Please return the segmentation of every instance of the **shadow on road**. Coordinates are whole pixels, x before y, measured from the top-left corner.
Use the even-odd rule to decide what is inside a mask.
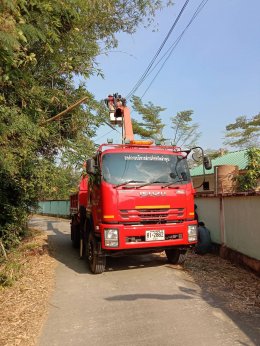
[[[185,299],[185,300],[189,299],[193,299],[193,297],[183,294],[171,294],[173,295],[165,294],[131,294],[127,295],[119,295],[111,297],[105,298],[108,301],[134,301],[140,299],[149,299],[166,300]]]
[[[117,271],[128,270],[145,268],[165,265],[167,263],[165,258],[161,257],[157,254],[147,253],[149,254],[143,254],[127,256],[115,257],[107,257],[107,260],[106,271]]]
[[[68,220],[50,218],[42,219],[44,218],[37,219],[37,218],[32,221],[32,226],[36,228],[40,226],[45,222],[45,229],[48,233],[48,241],[52,256],[58,261],[62,263],[74,271],[80,274],[89,274],[93,275],[89,270],[85,259],[79,259],[79,249],[73,248],[70,236],[70,225]],[[107,257],[106,272],[146,268],[151,267],[162,266],[166,264],[167,262],[165,257],[161,257],[157,254],[139,254],[141,255],[136,255],[117,257]]]
[[[220,292],[212,290],[214,282],[206,284],[201,280],[198,275],[193,275],[193,271],[189,270],[189,275],[192,276],[193,280],[198,287],[200,287],[200,291],[196,290],[188,289],[184,287],[179,287],[180,291],[190,295],[191,297],[196,298],[202,299],[214,308],[217,317],[219,315],[218,311],[223,313],[230,318],[239,329],[251,340],[254,345],[260,345],[260,309],[256,309],[252,312],[246,311],[236,311],[232,307],[232,297],[234,294],[231,290],[229,298],[223,296]],[[215,283],[220,279],[220,271],[216,272]],[[249,346],[240,340],[236,340],[236,342],[242,345]],[[244,290],[248,289],[245,285]],[[196,258],[192,259],[196,261]]]
[[[45,217],[36,215],[30,220],[29,225],[33,228],[42,230],[47,232],[48,244],[50,251],[50,255],[58,261],[74,271],[80,274],[91,274],[87,266],[86,261],[79,259],[79,250],[72,247],[72,243],[70,237],[70,224],[69,220],[55,218],[53,217]]]

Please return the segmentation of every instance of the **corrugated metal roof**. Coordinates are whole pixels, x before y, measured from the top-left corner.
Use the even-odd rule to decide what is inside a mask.
[[[238,169],[241,170],[245,169],[248,164],[248,161],[246,155],[247,150],[245,149],[246,150],[242,150],[234,152],[230,152],[224,155],[212,160],[212,169],[210,170],[205,170],[205,174],[213,174],[214,172],[214,166],[223,165],[236,165],[240,168]],[[192,169],[191,170],[191,176],[198,176],[203,175],[203,166],[201,165]]]

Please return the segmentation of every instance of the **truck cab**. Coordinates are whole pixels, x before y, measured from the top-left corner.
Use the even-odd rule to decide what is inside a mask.
[[[94,245],[98,248],[97,255],[104,260],[99,263],[105,263],[105,257],[122,254],[127,254],[147,251],[154,252],[160,252],[164,250],[170,262],[175,263],[180,261],[188,248],[196,244],[197,236],[197,223],[194,217],[194,190],[188,168],[186,156],[179,148],[171,146],[165,146],[130,144],[122,145],[102,145],[98,150],[95,159],[90,159],[87,163],[87,172],[90,176],[89,183],[89,198],[86,213],[87,220],[86,239],[90,239],[88,234],[92,233],[91,239],[95,239],[96,244],[92,245],[87,241],[86,249],[90,248],[90,253],[86,252],[90,263],[94,254],[91,249]],[[92,271],[96,272],[93,265]]]

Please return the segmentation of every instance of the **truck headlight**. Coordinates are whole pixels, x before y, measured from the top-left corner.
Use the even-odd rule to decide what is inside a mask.
[[[114,229],[110,228],[112,229],[105,229],[105,246],[110,247],[118,247],[118,229]]]
[[[197,241],[197,225],[188,225],[188,241],[191,242]]]

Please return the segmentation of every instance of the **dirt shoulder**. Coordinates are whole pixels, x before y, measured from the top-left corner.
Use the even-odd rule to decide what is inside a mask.
[[[260,278],[255,274],[241,267],[234,265],[230,261],[223,259],[216,255],[212,254],[207,254],[203,256],[192,253],[189,253],[186,261],[184,265],[184,268],[192,278],[204,291],[212,294],[221,300],[222,308],[226,309],[232,312],[240,314],[253,315],[260,317]]]
[[[4,278],[4,271],[8,271],[9,283],[13,285],[0,288],[0,327],[1,331],[0,338],[0,344],[6,346],[24,345],[29,346],[35,345],[41,328],[47,313],[49,297],[54,287],[54,270],[57,262],[49,254],[50,250],[47,243],[47,235],[42,232],[35,231],[35,236],[25,240],[16,251],[9,255],[7,267],[3,263],[0,267],[1,278]]]

